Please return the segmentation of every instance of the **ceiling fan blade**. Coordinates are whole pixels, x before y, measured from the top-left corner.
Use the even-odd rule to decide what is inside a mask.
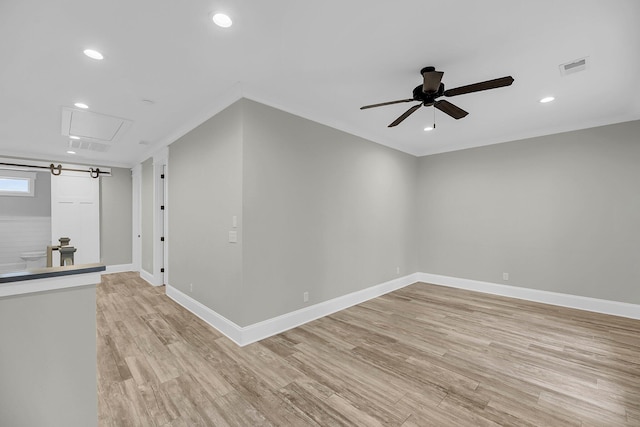
[[[422,106],[422,104],[417,104],[409,109],[395,120],[395,121],[388,125],[388,127],[393,127],[398,125],[410,115]]]
[[[435,93],[438,91],[444,72],[436,71],[427,71],[423,73],[423,92],[428,94]]]
[[[455,119],[460,119],[468,115],[468,112],[445,100],[440,100],[435,102],[434,106],[441,111],[449,115]]]
[[[402,103],[416,101],[413,99],[403,99],[405,100],[400,100],[387,102],[369,105],[364,106],[359,108],[362,109],[360,110],[372,108],[389,105],[398,103]]]
[[[502,87],[511,85],[514,80],[511,76],[508,76],[500,78],[486,81],[468,85],[455,88],[444,91],[445,96],[449,97],[480,91]]]

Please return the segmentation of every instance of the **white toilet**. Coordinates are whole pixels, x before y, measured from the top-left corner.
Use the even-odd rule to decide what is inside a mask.
[[[26,270],[30,269],[43,268],[46,266],[46,251],[31,251],[29,252],[25,252],[20,255],[21,259],[26,262]]]

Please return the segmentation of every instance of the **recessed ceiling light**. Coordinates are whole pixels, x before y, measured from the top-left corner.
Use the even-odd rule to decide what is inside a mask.
[[[80,138],[81,137],[71,135],[70,137],[69,135],[69,138],[75,140],[79,140]]]
[[[83,51],[85,55],[93,59],[100,60],[102,60],[104,57],[101,53],[95,50],[91,49],[86,49]]]
[[[430,131],[434,129],[432,126],[428,126],[424,128],[424,131]]]
[[[67,154],[76,154],[76,152],[71,150],[66,151]]]
[[[232,25],[232,21],[230,17],[228,15],[221,13],[217,13],[213,15],[212,19],[215,24],[221,27],[226,28],[230,27]]]
[[[88,109],[89,107],[88,105],[80,102],[78,102],[74,104],[77,107],[83,109]]]
[[[546,103],[554,101],[556,99],[552,96],[548,96],[548,97],[541,98],[539,102],[542,103]]]

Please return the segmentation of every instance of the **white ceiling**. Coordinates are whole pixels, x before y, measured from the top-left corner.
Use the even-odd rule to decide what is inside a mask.
[[[640,118],[640,0],[488,0],[316,1],[282,0],[133,0],[1,0],[0,13],[0,154],[79,162],[85,161],[114,166],[132,166],[243,96],[418,156]],[[436,110],[436,130],[428,133],[422,129],[433,121],[433,108],[422,108],[394,129],[386,126],[413,104],[400,104],[361,111],[361,105],[410,98],[412,89],[421,83],[420,68],[431,65],[444,72],[443,83],[449,88],[509,75],[515,78],[513,86],[447,99],[471,113],[457,121]],[[79,101],[88,103],[91,111],[133,121],[128,131],[106,152],[80,151],[74,156],[66,154],[69,138],[61,135],[61,111]],[[558,65],[588,55],[590,63],[588,71],[562,77]],[[209,17],[218,10],[230,14],[235,24],[227,30],[215,26]],[[91,60],[81,53],[88,47],[103,52],[104,61]],[[545,95],[555,95],[555,103],[537,103]]]

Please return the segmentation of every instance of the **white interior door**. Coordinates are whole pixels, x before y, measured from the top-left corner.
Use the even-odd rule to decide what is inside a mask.
[[[91,178],[88,173],[63,172],[60,176],[52,176],[51,183],[51,198],[52,244],[57,246],[59,237],[67,237],[71,238],[70,245],[77,249],[74,255],[75,265],[100,262],[100,233],[99,178]],[[53,266],[59,265],[59,255],[54,251]]]

